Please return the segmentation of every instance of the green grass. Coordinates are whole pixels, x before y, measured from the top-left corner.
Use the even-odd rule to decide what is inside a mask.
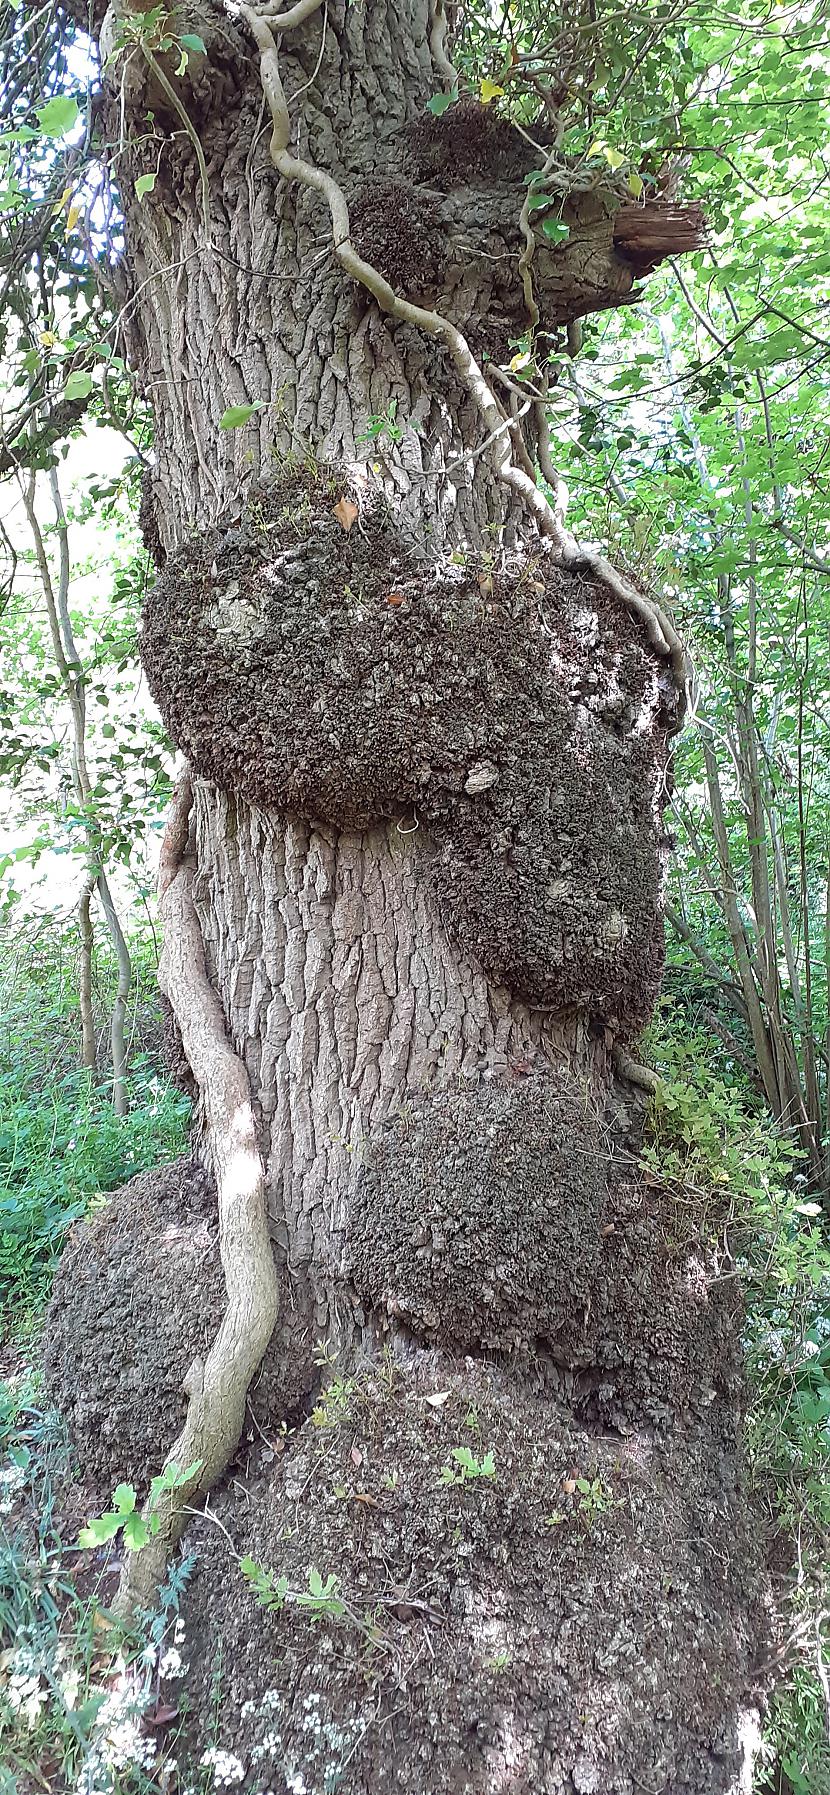
[[[128,1116],[119,1120],[112,1110],[110,1087],[77,1067],[79,1029],[73,957],[62,936],[45,932],[34,942],[19,942],[4,950],[0,964],[0,1340],[37,1320],[68,1230],[96,1198],[138,1173],[186,1151],[190,1102],[160,1072],[145,1047],[159,1051],[153,954],[147,942],[134,943],[135,980],[130,1016],[133,1051],[130,1064]],[[107,1006],[112,992],[113,970],[104,962],[99,972],[96,1000],[104,1062]]]

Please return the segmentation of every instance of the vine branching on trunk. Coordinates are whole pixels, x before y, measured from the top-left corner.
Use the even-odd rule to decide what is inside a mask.
[[[279,67],[279,53],[275,31],[280,34],[316,11],[322,0],[302,0],[288,12],[260,11],[243,4],[240,8],[259,48],[261,82],[272,121],[270,160],[279,174],[321,194],[329,207],[335,256],[346,274],[369,292],[383,312],[428,333],[446,346],[464,387],[472,397],[491,440],[498,478],[522,499],[561,565],[593,574],[641,620],[655,653],[669,660],[679,695],[677,729],[683,724],[691,672],[684,645],[676,627],[659,604],[618,573],[602,554],[577,542],[534,478],[531,467],[516,464],[504,412],[461,330],[435,310],[416,304],[397,292],[379,270],[361,256],[352,245],[348,204],[342,188],[329,172],[289,151],[290,119]]]
[[[220,1253],[226,1288],[226,1306],[220,1327],[205,1360],[193,1360],[182,1385],[189,1401],[183,1427],[167,1457],[167,1466],[194,1467],[192,1476],[166,1492],[153,1511],[160,1524],[145,1546],[125,1558],[117,1602],[118,1613],[128,1618],[138,1606],[151,1608],[192,1499],[210,1489],[227,1467],[242,1433],[247,1392],[274,1329],[278,1303],[277,1277],[268,1230],[263,1163],[259,1149],[247,1070],[228,1039],[221,1003],[206,973],[203,940],[193,897],[195,865],[188,851],[192,792],[190,778],[184,776],[174,795],[160,856],[159,891],[164,941],[158,980],[172,1007],[205,1113],[218,1197]]]

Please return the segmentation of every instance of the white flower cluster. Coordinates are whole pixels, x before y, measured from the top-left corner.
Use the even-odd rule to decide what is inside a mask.
[[[162,1655],[159,1662],[159,1676],[166,1680],[176,1680],[184,1677],[189,1667],[183,1662],[181,1653],[177,1647],[173,1646],[168,1648]]]
[[[236,1755],[218,1747],[212,1747],[204,1752],[200,1760],[200,1766],[211,1769],[215,1788],[228,1787],[242,1782],[245,1774],[244,1766]]]
[[[7,1515],[12,1512],[17,1498],[26,1482],[26,1469],[22,1466],[14,1463],[10,1463],[0,1471],[0,1515]]]
[[[150,1771],[157,1754],[157,1742],[141,1733],[141,1717],[146,1704],[147,1692],[143,1685],[124,1680],[123,1686],[112,1691],[105,1699],[95,1718],[92,1739],[75,1786],[76,1795],[107,1795],[113,1785],[113,1773],[134,1769]]]
[[[251,1748],[250,1756],[252,1764],[258,1764],[266,1757],[275,1757],[280,1753],[282,1746],[282,1735],[271,1731],[258,1743]]]
[[[39,1669],[33,1653],[25,1647],[15,1653],[10,1665],[3,1692],[6,1705],[16,1720],[21,1721],[30,1729],[34,1728],[47,1699],[47,1691],[42,1683]]]

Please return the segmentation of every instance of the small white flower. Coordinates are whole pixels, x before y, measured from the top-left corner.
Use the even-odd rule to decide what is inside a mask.
[[[160,1660],[159,1667],[159,1674],[162,1679],[172,1680],[184,1677],[187,1668],[183,1663],[180,1651],[175,1646],[167,1649]]]
[[[244,1766],[236,1755],[217,1747],[211,1747],[201,1756],[200,1765],[211,1770],[215,1787],[230,1786],[243,1781],[245,1773]]]

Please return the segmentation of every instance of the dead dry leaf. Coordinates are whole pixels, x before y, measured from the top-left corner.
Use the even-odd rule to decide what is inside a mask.
[[[333,508],[333,513],[344,531],[349,533],[359,514],[358,507],[344,495]]]

